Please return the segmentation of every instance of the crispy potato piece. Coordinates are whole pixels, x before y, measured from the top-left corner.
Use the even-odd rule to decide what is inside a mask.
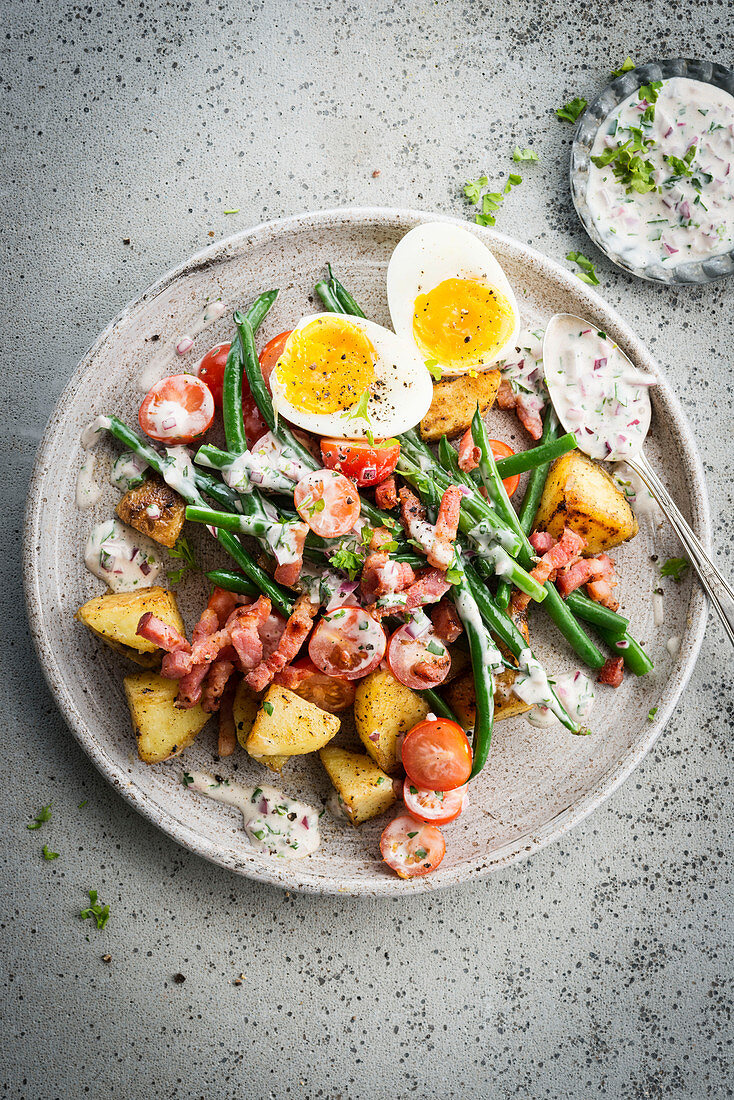
[[[269,687],[255,718],[250,734],[244,747],[253,756],[280,756],[303,755],[320,749],[330,741],[340,729],[340,719],[284,688],[274,684]]]
[[[429,705],[422,697],[401,683],[388,671],[375,671],[359,682],[357,686],[354,710],[355,723],[359,737],[368,752],[382,770],[390,774],[400,769],[396,755],[396,741],[399,736],[407,732],[425,717],[429,710]]]
[[[237,737],[240,745],[246,749],[249,736],[260,706],[260,696],[254,693],[242,679],[237,687],[233,704],[233,712]],[[271,770],[280,773],[289,756],[264,756],[260,754],[249,753],[253,759],[267,767]]]
[[[425,441],[438,441],[444,433],[450,438],[466,432],[478,404],[483,415],[494,402],[501,378],[500,371],[495,369],[480,373],[475,376],[463,375],[443,378],[434,383],[432,403],[426,415],[420,423],[420,434]]]
[[[141,760],[149,764],[158,763],[176,756],[194,740],[211,716],[198,705],[189,709],[179,709],[173,705],[179,689],[178,681],[164,678],[152,672],[141,672],[132,674],[124,678],[124,687],[138,745],[138,752]]]
[[[182,529],[185,517],[185,503],[180,495],[155,474],[150,476],[139,486],[130,490],[122,497],[117,506],[116,511],[119,518],[143,534],[169,549],[174,547]]]
[[[626,499],[603,468],[577,450],[560,457],[551,466],[534,523],[534,529],[546,531],[560,539],[564,526],[568,526],[587,540],[584,556],[591,557],[608,550],[635,536],[639,529],[637,521]]]
[[[355,827],[387,810],[396,800],[392,779],[375,764],[366,754],[356,753],[332,746],[320,749],[319,756],[340,798],[340,803],[351,823]]]
[[[162,654],[154,643],[136,634],[138,622],[144,613],[150,612],[183,633],[184,625],[178,609],[175,594],[157,586],[131,592],[106,594],[88,601],[75,613],[75,618],[86,625],[92,632],[109,646],[143,667],[152,668],[160,664]]]
[[[463,728],[467,730],[473,728],[476,719],[475,698],[475,688],[473,675],[470,671],[448,685],[444,694],[446,701],[454,712]],[[515,673],[506,668],[496,679],[494,702],[495,707],[494,720],[496,722],[524,713],[530,709],[528,705],[517,698],[510,690],[515,678]]]

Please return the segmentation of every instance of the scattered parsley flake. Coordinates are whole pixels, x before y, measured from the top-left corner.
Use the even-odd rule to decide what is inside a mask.
[[[676,583],[680,583],[684,574],[689,567],[689,563],[686,559],[680,558],[668,558],[660,568],[660,575],[663,577],[671,577]]]
[[[584,282],[594,286],[599,285],[599,280],[596,274],[595,266],[583,253],[576,251],[572,251],[567,254],[566,259],[571,262],[576,264],[581,268],[581,272],[576,272],[576,275]]]
[[[350,580],[355,580],[361,570],[364,559],[354,552],[346,549],[340,549],[330,557],[329,562],[333,567],[347,573]]]
[[[466,198],[473,204],[478,204],[480,197],[482,188],[488,184],[488,176],[482,176],[473,181],[468,181],[464,184],[463,191]]]
[[[27,829],[33,831],[39,829],[43,823],[49,820],[51,816],[51,802],[41,808],[37,814],[33,822],[27,824]]]
[[[635,64],[629,55],[628,55],[619,69],[615,70],[611,73],[611,77],[614,78],[618,77],[635,68]]]
[[[342,415],[344,419],[351,420],[364,419],[367,424],[366,436],[370,445],[374,445],[374,436],[372,432],[370,419],[368,411],[368,406],[370,395],[369,389],[365,389],[355,404],[345,411]]]
[[[59,857],[59,853],[51,851],[45,843],[42,848],[42,852],[44,860],[51,861]]]
[[[463,573],[459,570],[455,568],[451,568],[446,571],[446,579],[450,584],[455,585],[461,584],[463,580]]]
[[[658,707],[656,706],[649,710],[648,715],[648,721],[653,721],[658,711]]]
[[[430,640],[426,647],[426,651],[434,655],[439,655],[441,656],[445,654],[445,648],[433,640]]]
[[[193,777],[185,770],[182,775],[182,783],[185,788],[189,786],[194,783]]]
[[[77,808],[80,809],[84,807],[87,803],[88,800],[84,799],[86,800],[83,800],[79,803]]]
[[[270,716],[272,716],[274,712],[273,704],[265,700],[262,705],[264,711]]]
[[[410,832],[407,834],[409,838],[413,838],[417,835],[418,831],[417,830],[413,832]]]
[[[512,158],[515,163],[530,162],[537,162],[539,159],[537,152],[531,148],[521,149],[518,145],[513,148]]]
[[[198,571],[199,567],[193,550],[185,536],[179,536],[178,540],[173,548],[168,549],[168,553],[171,558],[178,559],[183,562],[182,566],[178,569],[167,572],[167,577],[170,583],[177,585],[188,571]]]
[[[423,848],[419,848],[415,850],[415,855],[419,860],[423,860],[427,858],[427,851]]]
[[[237,214],[240,212],[240,208],[233,208],[231,209],[227,209],[222,212],[226,215],[235,214]]]
[[[573,100],[556,110],[556,114],[559,119],[565,120],[571,122],[576,122],[587,106],[587,102],[584,98],[576,97]]]
[[[425,365],[432,377],[437,381],[441,379],[443,373],[437,359],[425,360]]]
[[[98,930],[103,930],[110,916],[110,908],[109,903],[103,906],[98,903],[98,894],[96,890],[92,889],[88,891],[91,904],[88,908],[81,910],[80,916],[83,920],[94,918],[96,922],[96,926]]]

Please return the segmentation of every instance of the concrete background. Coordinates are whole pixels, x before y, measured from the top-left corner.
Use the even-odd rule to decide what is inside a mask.
[[[166,269],[211,241],[266,217],[339,204],[386,204],[460,212],[460,184],[483,171],[504,179],[512,145],[533,143],[541,158],[506,202],[497,227],[558,258],[578,247],[598,261],[602,295],[623,310],[669,371],[693,424],[707,469],[719,551],[730,569],[732,356],[734,332],[731,286],[676,290],[636,283],[597,255],[575,220],[566,184],[570,126],[555,120],[553,109],[578,93],[590,97],[624,58],[688,55],[731,62],[732,14],[726,0],[422,2],[165,2],[29,2],[3,5],[2,205],[4,409],[11,446],[3,461],[4,760],[2,828],[2,1097],[246,1098],[543,1097],[722,1097],[731,1095],[731,687],[724,633],[712,622],[691,684],[655,750],[612,800],[565,840],[489,881],[434,897],[381,903],[291,896],[230,876],[182,850],[133,813],[98,776],[66,730],[49,697],[25,632],[18,561],[21,515],[34,452],[50,410],[84,349],[125,302]],[[102,934],[77,916],[91,886],[113,909]],[[53,816],[40,832],[27,832],[26,821],[51,800]],[[61,856],[52,863],[39,857],[43,841]]]

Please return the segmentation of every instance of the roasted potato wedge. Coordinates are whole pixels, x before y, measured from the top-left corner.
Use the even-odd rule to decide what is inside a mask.
[[[356,826],[386,811],[396,800],[392,779],[373,762],[367,754],[356,753],[332,746],[328,746],[320,750],[319,756],[338,794],[341,805],[352,825]]]
[[[178,682],[150,672],[133,673],[124,678],[124,686],[137,742],[140,759],[149,764],[158,763],[176,756],[194,740],[211,716],[198,705],[189,709],[177,709],[174,704],[178,691]]]
[[[303,755],[320,749],[332,739],[340,728],[340,719],[284,688],[273,684],[269,688],[259,708],[245,745],[246,750],[256,758],[260,756],[280,756]]]
[[[185,518],[185,503],[180,495],[170,487],[157,475],[151,475],[139,486],[130,490],[122,497],[117,506],[116,511],[121,520],[165,547],[173,549],[181,532]]]
[[[465,375],[444,378],[434,383],[432,403],[426,415],[420,423],[420,434],[425,441],[438,441],[444,434],[451,438],[465,432],[469,427],[478,403],[483,415],[494,402],[501,378],[500,370],[490,370],[473,376]]]
[[[354,707],[355,723],[359,737],[369,754],[382,770],[390,774],[400,769],[396,755],[396,742],[399,735],[406,733],[426,716],[429,710],[427,702],[419,695],[401,683],[388,671],[375,671],[358,683]]]
[[[253,692],[242,679],[237,687],[233,703],[233,713],[237,738],[241,747],[246,748],[249,736],[260,706],[260,697]],[[266,756],[251,753],[252,758],[275,772],[280,772],[288,758],[287,756]]]
[[[559,457],[551,466],[534,523],[534,529],[546,531],[560,539],[564,526],[568,526],[587,540],[584,556],[591,557],[608,550],[635,536],[639,529],[637,521],[626,499],[603,468],[578,450]]]
[[[447,702],[456,715],[463,728],[467,730],[473,728],[476,717],[475,687],[473,675],[470,671],[450,683],[443,694]],[[497,722],[526,712],[531,708],[515,696],[510,689],[515,678],[515,673],[508,669],[496,677],[496,687],[494,697],[494,721]]]
[[[113,649],[123,654],[143,667],[151,668],[160,663],[161,653],[154,643],[136,634],[138,622],[144,613],[150,612],[183,633],[184,625],[178,609],[175,594],[157,586],[131,592],[106,594],[88,601],[75,613],[75,618],[86,625],[93,633]]]

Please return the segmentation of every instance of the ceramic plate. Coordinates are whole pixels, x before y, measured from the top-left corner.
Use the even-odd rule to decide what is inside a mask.
[[[265,224],[212,246],[161,279],[121,313],[84,357],[51,416],[40,448],[30,490],[25,533],[26,596],[32,632],[45,675],[70,728],[96,766],[137,810],[189,849],[239,874],[292,889],[390,897],[435,889],[488,875],[559,837],[601,803],[620,784],[654,743],[691,674],[704,631],[705,601],[689,576],[679,586],[666,579],[666,626],[654,627],[651,591],[661,583],[650,555],[664,559],[681,551],[670,531],[645,522],[637,539],[616,551],[623,611],[655,661],[655,673],[641,680],[628,675],[620,689],[599,691],[590,736],[571,736],[561,727],[539,731],[520,718],[497,724],[488,767],[472,787],[468,812],[446,829],[447,855],[436,874],[404,882],[387,872],[379,860],[378,839],[385,820],[376,819],[357,830],[322,816],[322,848],[304,861],[279,861],[258,855],[248,844],[238,812],[187,792],[180,782],[183,766],[204,768],[252,784],[270,776],[241,752],[217,765],[213,760],[216,734],[207,728],[179,760],[151,767],[138,761],[121,681],[132,666],[100,644],[73,617],[78,606],[102,588],[83,566],[82,552],[87,530],[112,514],[118,494],[109,484],[95,509],[80,513],[74,505],[75,479],[82,460],[79,433],[93,416],[110,410],[134,424],[141,395],[137,385],[141,370],[162,345],[172,345],[190,329],[206,300],[222,298],[228,313],[195,339],[193,351],[178,364],[192,364],[213,343],[230,337],[229,311],[274,285],[282,290],[259,338],[267,339],[313,308],[312,287],[329,260],[373,319],[389,324],[384,274],[393,247],[410,227],[436,217],[402,209],[346,209],[299,216]],[[658,375],[648,453],[704,544],[709,544],[709,521],[702,467],[681,408],[648,351],[614,310],[565,270],[528,247],[493,232],[459,223],[485,240],[505,268],[528,320],[546,320],[558,310],[586,315],[604,328],[643,369]],[[317,758],[301,758],[286,765],[280,785],[290,794],[318,805],[330,788]],[[539,609],[530,622],[534,647],[549,669],[558,672],[577,667],[565,643]],[[179,595],[189,630],[203,603],[205,588],[200,577],[181,584]],[[528,442],[512,414],[490,413],[491,431],[522,449]],[[110,439],[98,447],[99,476],[106,481],[116,449]],[[198,530],[205,567],[224,560],[216,543]],[[665,645],[670,637],[680,638],[680,648],[672,657]]]

